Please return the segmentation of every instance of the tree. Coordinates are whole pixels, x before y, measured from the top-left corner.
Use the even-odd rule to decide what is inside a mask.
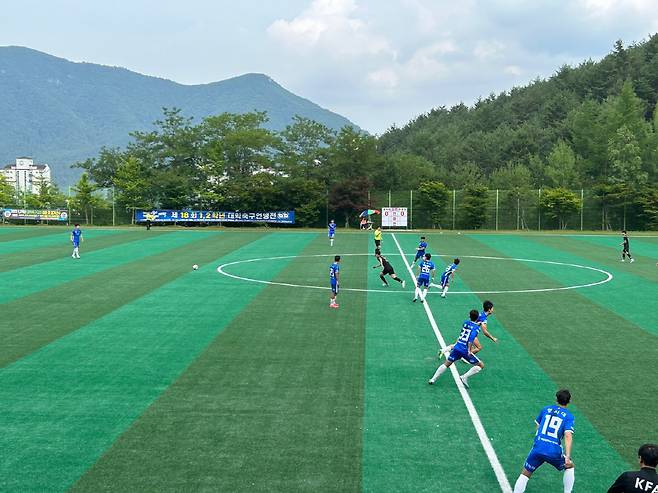
[[[417,189],[422,182],[431,180],[437,176],[436,169],[429,161],[422,157],[407,153],[400,152],[391,155],[385,156],[382,164],[377,167],[373,173],[373,182],[375,187],[379,190],[410,190]]]
[[[582,184],[582,176],[577,168],[576,161],[576,157],[571,147],[565,141],[559,141],[553,148],[547,159],[547,165],[545,169],[545,174],[551,185],[564,188],[579,188]]]
[[[449,175],[449,185],[455,189],[462,189],[482,183],[483,178],[483,174],[481,169],[473,162],[467,162],[462,165],[455,168]]]
[[[640,147],[636,139],[628,127],[623,124],[617,131],[613,137],[609,140],[608,152],[611,165],[611,174],[609,178],[610,183],[617,183],[624,184],[631,190],[635,190],[646,183],[648,179],[648,174],[642,170],[642,161]]]
[[[93,195],[97,187],[89,181],[87,173],[83,172],[78,182],[73,188],[75,192],[73,200],[74,207],[84,213],[85,219],[85,223],[89,224],[89,214],[97,202],[96,197]]]
[[[313,179],[324,180],[327,173],[324,169],[327,164],[327,150],[335,141],[336,132],[322,124],[297,115],[293,119],[293,123],[280,132],[281,141],[280,152],[278,158],[282,165],[285,172],[292,176],[302,176],[308,180]]]
[[[462,222],[466,228],[478,229],[486,222],[488,205],[488,187],[481,185],[469,185],[464,190],[464,198],[461,205]]]
[[[336,183],[330,190],[330,197],[329,208],[335,214],[342,215],[345,220],[345,227],[349,227],[349,221],[350,217],[355,217],[363,210],[368,208],[368,202],[367,197],[370,184],[366,177],[357,177]]]
[[[289,178],[281,180],[279,186],[281,197],[280,201],[281,205],[280,208],[286,210],[295,209],[295,222],[301,226],[312,226],[320,224],[321,216],[325,206],[326,195],[325,187],[321,182],[298,177],[296,178]]]
[[[13,187],[8,183],[4,175],[0,173],[0,204],[5,206],[14,204],[15,200],[15,191]]]
[[[651,187],[644,187],[639,193],[637,202],[640,207],[640,216],[643,221],[646,228],[655,230],[658,229],[658,187],[653,186]]]
[[[580,208],[581,202],[577,195],[565,188],[549,188],[542,191],[542,195],[540,205],[549,217],[557,219],[558,223],[558,229],[566,229],[568,215],[577,212]]]
[[[444,184],[438,181],[427,181],[422,183],[419,187],[421,202],[429,212],[433,228],[440,227],[441,218],[444,216],[449,199],[450,192]]]
[[[116,195],[116,200],[119,205],[129,208],[148,207],[152,205],[147,197],[149,190],[149,183],[146,176],[146,172],[139,159],[133,156],[128,156],[117,166],[113,179],[114,188]]]
[[[327,177],[333,182],[367,177],[371,177],[382,161],[382,157],[377,151],[377,138],[357,130],[350,126],[345,126],[340,130],[328,153],[331,175]]]

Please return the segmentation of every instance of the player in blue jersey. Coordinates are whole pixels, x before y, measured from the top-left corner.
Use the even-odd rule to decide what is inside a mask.
[[[483,310],[480,312],[476,321],[484,335],[497,344],[498,339],[491,334],[488,330],[487,324],[488,322],[488,317],[492,315],[494,311],[494,306],[492,302],[488,300],[483,302]],[[482,348],[481,344],[478,337],[476,337],[473,342],[473,354],[477,354]],[[454,344],[447,346],[445,349],[441,350],[439,357],[448,355],[453,350]]]
[[[413,263],[414,264],[420,259],[421,259],[425,256],[426,250],[426,249],[428,245],[424,236],[422,236],[421,235],[419,244],[417,248],[416,247],[416,252],[415,257]]]
[[[83,241],[82,232],[80,229],[79,224],[75,224],[70,237],[73,247],[73,252],[71,256],[78,259],[80,258],[79,251],[79,247],[81,242]]]
[[[339,291],[339,276],[340,266],[339,266],[341,258],[338,254],[334,258],[334,263],[331,264],[329,271],[330,282],[331,288],[332,293],[329,306],[332,308],[338,308],[339,306],[336,301],[337,296]]]
[[[332,219],[329,224],[328,227],[328,235],[330,242],[330,246],[333,246],[336,229],[336,224],[334,220]]]
[[[446,267],[445,271],[441,274],[440,283],[442,290],[441,297],[445,298],[448,290],[451,279],[454,279],[454,275],[460,263],[460,258],[455,258],[452,264]]]
[[[445,362],[442,363],[428,382],[431,385],[456,361],[461,359],[473,365],[467,372],[460,376],[460,380],[467,389],[469,387],[468,378],[480,372],[484,367],[484,363],[477,358],[472,352],[473,346],[473,342],[479,333],[480,327],[476,322],[479,315],[478,310],[471,310],[469,313],[469,320],[464,320],[460,334]]]
[[[564,471],[563,480],[564,493],[571,493],[575,478],[574,465],[570,458],[572,445],[572,437],[574,430],[574,416],[567,408],[571,398],[570,390],[562,389],[556,393],[556,404],[547,406],[541,410],[535,421],[537,428],[533,446],[525,462],[524,467],[514,486],[514,493],[523,493],[534,471],[546,461],[560,471]],[[564,439],[564,449],[562,445],[562,439]]]
[[[423,261],[419,262],[418,268],[416,288],[415,287],[413,302],[416,302],[420,295],[421,303],[424,303],[430,283],[434,280],[435,272],[435,266],[431,260],[431,254],[425,253]]]

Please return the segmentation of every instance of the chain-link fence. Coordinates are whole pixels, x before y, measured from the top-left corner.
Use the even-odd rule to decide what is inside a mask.
[[[409,228],[420,229],[459,229],[514,230],[609,230],[618,231],[622,229],[637,230],[643,229],[644,225],[635,204],[621,202],[613,204],[606,203],[591,190],[570,190],[575,201],[570,208],[562,212],[549,209],[545,203],[546,189],[523,190],[494,190],[485,190],[483,195],[474,199],[465,190],[449,190],[443,210],[439,212],[428,204],[419,191],[369,190],[367,197],[367,208],[380,209],[384,207],[404,207],[408,208]],[[328,196],[327,213],[322,216],[331,215],[335,208]],[[374,226],[381,224],[381,216],[375,215],[370,217]],[[350,225],[355,227],[358,223],[356,211],[354,220],[350,220]],[[477,221],[473,221],[473,208],[479,206],[476,211]]]
[[[408,211],[408,227],[415,229],[452,229],[521,230],[554,230],[558,229],[581,230],[642,230],[645,224],[636,204],[620,202],[611,204],[605,202],[591,190],[571,190],[575,202],[571,209],[559,214],[548,209],[542,197],[548,191],[544,189],[529,190],[487,190],[475,198],[463,190],[449,190],[444,198],[444,206],[442,210],[431,207],[418,190],[369,190],[363,200],[363,208],[380,209],[384,207],[406,207]],[[70,224],[78,223],[87,225],[110,226],[129,225],[133,223],[134,211],[112,203],[111,196],[100,205],[90,206],[84,210],[74,208],[73,201],[49,206],[50,209],[67,210]],[[351,210],[347,213],[337,214],[338,206],[332,200],[331,194],[327,194],[326,204],[317,213],[317,223],[308,225],[322,227],[333,217],[343,227],[346,218],[350,227],[358,227],[360,210]],[[381,224],[381,216],[374,214],[371,218],[374,226]],[[26,208],[20,204],[5,206],[11,208]]]

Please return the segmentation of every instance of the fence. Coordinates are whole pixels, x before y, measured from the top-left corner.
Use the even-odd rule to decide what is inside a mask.
[[[541,207],[542,190],[535,189],[520,192],[507,190],[488,190],[483,200],[485,204],[480,229],[495,230],[553,230],[561,228],[557,219]],[[408,208],[409,227],[416,229],[472,229],[465,215],[464,199],[466,195],[462,190],[450,190],[446,208],[435,224],[432,219],[432,210],[426,205],[418,191],[370,190],[367,195],[367,207],[377,209],[388,206]],[[633,204],[606,205],[590,190],[571,190],[580,200],[580,209],[563,217],[564,229],[577,230],[642,230],[644,224],[640,217],[637,206]],[[133,223],[133,210],[113,205],[110,200],[101,206],[93,207],[85,213],[71,208],[66,204],[54,205],[50,208],[60,208],[69,210],[69,222],[102,226],[127,225]],[[319,212],[320,219],[314,226],[322,227],[334,216],[333,212],[336,208],[329,195],[325,205]],[[350,226],[358,227],[357,215],[361,211],[355,211],[350,218]],[[374,224],[380,224],[381,218],[373,215]],[[341,217],[334,217],[340,226],[344,225]],[[14,205],[19,208],[24,206]]]
[[[488,190],[483,200],[486,205],[480,229],[495,230],[552,230],[561,229],[557,218],[541,206],[542,189],[520,191],[500,190]],[[368,207],[376,209],[389,206],[408,208],[409,227],[416,229],[472,229],[465,215],[464,200],[466,193],[462,190],[450,190],[446,209],[437,222],[433,223],[431,215],[432,210],[426,205],[418,191],[393,191],[369,190],[368,195]],[[606,205],[590,190],[572,190],[581,203],[577,211],[562,217],[563,229],[576,230],[611,230],[618,231],[622,229],[638,230],[643,228],[643,223],[639,217],[637,206],[633,204]],[[331,197],[329,197],[327,210],[332,211]],[[374,215],[373,220],[376,225],[382,220]],[[351,225],[356,225],[356,218]]]

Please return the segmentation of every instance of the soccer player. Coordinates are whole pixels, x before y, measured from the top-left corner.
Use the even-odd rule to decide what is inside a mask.
[[[464,321],[462,327],[461,332],[452,350],[448,356],[445,362],[442,363],[427,384],[433,385],[438,378],[456,361],[461,359],[473,365],[467,372],[459,377],[465,387],[469,389],[468,379],[472,376],[480,372],[484,367],[484,363],[477,358],[472,352],[473,346],[473,342],[478,334],[480,327],[476,322],[478,315],[478,311],[474,309],[469,312],[469,320]]]
[[[394,270],[392,266],[388,260],[381,253],[381,251],[378,247],[375,251],[375,256],[378,262],[373,268],[381,267],[380,279],[382,280],[384,286],[388,287],[389,285],[384,275],[390,275],[391,278],[400,283],[401,283],[403,288],[405,287],[405,281],[401,279],[396,275]]]
[[[542,409],[535,420],[537,428],[533,446],[524,463],[524,467],[515,484],[513,493],[523,493],[534,471],[546,461],[560,471],[564,471],[563,480],[564,493],[571,493],[575,479],[574,465],[570,458],[572,445],[572,437],[574,430],[574,416],[567,408],[571,398],[570,390],[562,389],[556,393],[557,405],[549,405]],[[564,438],[564,450],[561,444]]]
[[[434,280],[435,272],[435,264],[430,260],[432,254],[426,253],[423,260],[418,264],[418,274],[416,286],[414,294],[413,302],[416,302],[419,295],[420,295],[421,303],[424,303],[430,283],[430,282]],[[420,288],[424,288],[422,293]]]
[[[426,252],[426,249],[428,245],[424,236],[422,236],[421,235],[419,244],[417,248],[416,247],[416,252],[415,257],[413,263],[414,264],[420,259],[424,257]]]
[[[328,235],[330,242],[330,246],[333,246],[336,228],[336,224],[334,220],[332,219],[329,224],[328,227]]]
[[[629,240],[628,235],[626,230],[622,230],[623,238],[623,240],[621,244],[623,248],[621,261],[625,263],[625,259],[626,255],[630,260],[630,264],[631,263],[635,262],[631,255],[629,249]]]
[[[381,247],[382,235],[381,227],[377,227],[374,232],[374,240],[376,249],[378,249]]]
[[[440,279],[442,291],[441,296],[444,299],[448,290],[451,278],[454,279],[454,275],[460,263],[460,258],[455,258],[452,264],[449,265],[442,274]]]
[[[479,314],[476,322],[480,327],[485,336],[492,340],[493,342],[497,343],[498,339],[491,334],[487,329],[487,324],[488,316],[492,315],[494,311],[494,306],[492,302],[488,300],[483,302],[483,310]],[[473,342],[473,354],[477,354],[482,349],[482,345],[479,341],[479,337],[476,337]],[[448,357],[454,346],[454,344],[447,346],[445,349],[441,350],[439,357],[444,356]]]
[[[79,224],[76,223],[71,233],[70,239],[73,245],[73,249],[72,258],[80,259],[79,251],[79,247],[81,242],[83,241],[82,232],[80,229]]]
[[[654,444],[643,444],[638,451],[638,458],[640,467],[640,471],[628,471],[621,474],[609,489],[607,493],[645,492],[658,493],[658,475],[655,470],[658,464],[658,445]]]
[[[336,301],[337,296],[339,291],[339,274],[340,266],[339,266],[341,258],[338,254],[334,258],[334,262],[331,264],[329,272],[331,289],[332,293],[330,300],[330,308],[338,308],[339,306]]]

